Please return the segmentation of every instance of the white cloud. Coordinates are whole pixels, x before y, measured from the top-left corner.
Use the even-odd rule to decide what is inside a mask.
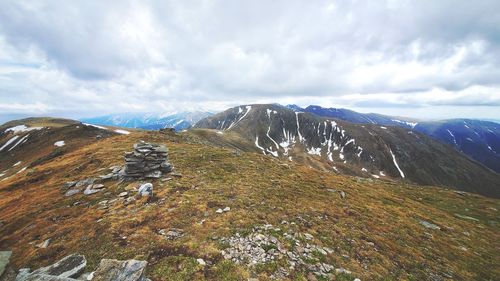
[[[498,36],[500,20],[495,13],[500,7],[497,1],[377,1],[317,1],[305,4],[301,1],[129,1],[86,1],[82,2],[52,1],[23,2],[3,1],[0,13],[0,101],[2,114],[51,115],[74,117],[129,111],[146,111],[163,112],[184,109],[220,110],[237,104],[259,102],[277,102],[374,109],[452,106],[489,107],[483,112],[500,112],[500,42]]]

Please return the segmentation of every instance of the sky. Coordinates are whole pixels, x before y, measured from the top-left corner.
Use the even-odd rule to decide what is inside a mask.
[[[500,119],[500,0],[419,0],[279,1],[250,0],[228,1],[204,0],[162,1],[113,1],[87,0],[34,1],[0,0],[0,121],[29,116],[50,116],[78,118],[128,112],[162,113],[199,110],[217,112],[236,105],[252,103],[276,103],[348,108],[360,111],[428,119],[465,118]]]

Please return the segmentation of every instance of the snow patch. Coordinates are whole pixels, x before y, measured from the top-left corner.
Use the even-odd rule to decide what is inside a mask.
[[[387,127],[383,126],[380,126],[381,129],[385,129],[386,131]]]
[[[250,111],[252,107],[250,106],[246,106],[246,111],[243,115],[243,116],[239,118],[236,122],[232,123],[226,130],[228,130],[235,126],[236,125],[243,119],[245,118]],[[239,114],[243,111],[242,110],[240,106],[238,114]]]
[[[221,131],[217,131],[216,133],[221,135],[225,134]]]
[[[307,153],[312,155],[316,155],[321,156],[321,149],[320,147],[316,148],[312,147],[313,148],[308,149]]]
[[[8,151],[11,151],[12,150],[20,144],[24,143],[27,139],[29,135],[28,133],[27,135],[23,137],[12,146]]]
[[[261,149],[264,155],[266,154],[265,151],[265,149],[259,145],[258,140],[259,139],[257,135],[256,137],[255,144],[257,148]]]
[[[107,128],[102,126],[90,124],[88,123],[81,123],[87,126],[89,126],[105,130],[109,130]]]
[[[451,136],[455,145],[457,145],[456,138],[455,137],[450,130],[447,129],[447,131]]]
[[[16,163],[12,166],[14,167],[19,165],[23,162],[21,161],[20,161]]]
[[[16,134],[20,132],[26,132],[34,130],[40,130],[44,128],[42,127],[28,127],[25,125],[19,125],[17,126],[16,126],[6,129],[5,132],[9,132],[10,131]]]
[[[296,117],[297,129],[299,140],[301,143],[304,139],[305,140],[302,136],[300,132],[300,126],[299,122],[298,115],[300,112],[295,112]]]
[[[405,178],[405,176],[403,172],[400,168],[396,160],[395,156],[390,148],[390,152],[392,156],[394,164],[398,170],[402,178]]]
[[[113,130],[117,133],[126,135],[130,134],[130,132],[125,130],[119,129],[118,129]]]
[[[1,148],[0,146],[0,151],[1,151],[5,148],[7,147],[19,137],[20,136],[14,136],[6,142]]]
[[[412,129],[419,123],[413,122],[403,121],[394,119],[392,119],[392,121],[406,125],[412,128]]]
[[[27,168],[28,167],[25,167],[23,168],[16,173],[17,174],[24,172]]]
[[[54,143],[54,146],[59,147],[61,147],[65,145],[65,141],[58,141]]]

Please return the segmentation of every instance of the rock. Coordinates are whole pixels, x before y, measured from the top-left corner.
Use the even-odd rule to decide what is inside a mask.
[[[340,198],[343,199],[347,196],[346,195],[344,191],[339,191]]]
[[[344,273],[347,274],[351,274],[351,271],[347,270],[343,268],[339,268],[335,269],[335,272],[338,274]]]
[[[125,166],[118,171],[117,167],[113,168],[113,173],[128,178],[160,178],[163,173],[168,173],[172,171],[172,165],[168,161],[168,149],[162,145],[152,144],[141,141],[141,142],[134,144],[134,151],[125,153]]]
[[[122,197],[126,197],[128,194],[128,192],[124,191],[126,192],[122,192],[117,196]]]
[[[438,230],[442,229],[438,226],[429,222],[425,221],[420,221],[420,224],[427,228]]]
[[[87,262],[83,255],[74,254],[65,257],[52,265],[35,270],[29,275],[38,274],[42,274],[69,278],[77,276],[83,272]]]
[[[75,185],[75,187],[81,187],[90,185],[94,183],[95,181],[95,179],[93,178],[89,178],[87,179],[78,181]]]
[[[100,263],[96,271],[95,270],[93,281],[146,281],[144,274],[147,263],[146,261],[130,260],[122,261],[110,259],[103,259]]]
[[[62,277],[57,276],[42,274],[31,274],[25,277],[27,278],[22,280],[23,281],[74,281],[77,279]],[[16,281],[18,281],[17,279],[16,277]]]
[[[49,238],[37,245],[38,248],[47,248],[49,246],[51,239]]]
[[[314,238],[311,234],[307,233],[305,233],[304,236],[306,240],[312,240]]]
[[[102,187],[104,187],[104,185],[89,185],[84,191],[84,195],[89,195],[102,191]],[[94,189],[94,186],[103,186],[99,188],[98,189]]]
[[[18,273],[15,279],[15,281],[22,281],[26,280],[30,273],[30,268],[21,268]]]
[[[66,182],[64,185],[65,188],[70,188],[76,185],[77,181],[68,181],[70,182]]]
[[[197,259],[197,261],[200,265],[205,266],[206,266],[206,262],[202,259],[201,258]]]
[[[10,258],[12,254],[12,251],[0,251],[0,276],[2,276],[2,275],[10,261]]]
[[[110,174],[102,175],[99,177],[103,180],[107,180],[112,178],[116,175],[113,173],[108,173]]]
[[[454,214],[456,217],[469,220],[476,221],[474,222],[479,222],[479,220],[475,218],[468,216],[458,214]]]
[[[159,233],[169,240],[173,240],[179,238],[183,236],[183,230],[174,228],[173,228],[168,231],[166,231],[163,229],[159,231]]]
[[[76,194],[81,192],[81,189],[72,189],[68,190],[65,194],[66,197],[72,196]]]
[[[150,183],[145,183],[140,186],[138,190],[138,194],[142,196],[152,196],[153,194],[153,185]]]

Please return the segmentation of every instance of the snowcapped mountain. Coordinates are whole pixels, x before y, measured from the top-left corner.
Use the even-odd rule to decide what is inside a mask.
[[[466,119],[453,119],[433,122],[420,122],[414,129],[442,142],[446,143],[452,146],[457,150],[462,152],[493,170],[500,173],[500,124],[494,122]]]
[[[418,132],[397,126],[383,126],[376,124],[357,124],[327,117],[322,117],[306,112],[299,112],[280,105],[253,105],[239,106],[201,120],[193,127],[217,130],[208,137],[206,132],[199,133],[213,143],[222,144],[248,151],[255,151],[278,158],[283,158],[321,168],[354,175],[377,178],[389,177],[401,178],[425,185],[440,185],[479,193],[491,196],[500,197],[500,191],[497,184],[500,180],[500,175],[473,161],[461,153],[446,145]]]
[[[373,124],[385,126],[396,126],[414,130],[420,132],[452,147],[497,172],[500,172],[500,124],[494,122],[465,119],[455,119],[436,121],[421,121],[400,117],[395,117],[372,113],[367,114],[361,113],[346,109],[326,108],[319,106],[312,105],[304,108],[294,105],[288,105],[287,107],[298,112],[308,112],[320,116],[334,118],[354,123],[369,124]]]
[[[368,114],[361,113],[347,109],[339,108],[324,108],[320,106],[315,105],[311,105],[305,108],[302,108],[296,105],[287,105],[287,107],[295,111],[302,112],[306,112],[314,114],[319,116],[326,117],[335,118],[354,123],[370,124],[385,125],[391,125],[398,126],[406,128],[412,128],[417,125],[417,120],[409,118],[401,117],[394,117],[380,114],[372,113],[366,113]]]
[[[213,113],[196,111],[194,112],[184,112],[172,114],[165,114],[161,115],[142,113],[127,113],[80,119],[80,121],[96,125],[113,126],[133,128],[139,128],[151,130],[156,130],[164,128],[175,128],[177,131],[187,129],[200,120],[211,115]]]

